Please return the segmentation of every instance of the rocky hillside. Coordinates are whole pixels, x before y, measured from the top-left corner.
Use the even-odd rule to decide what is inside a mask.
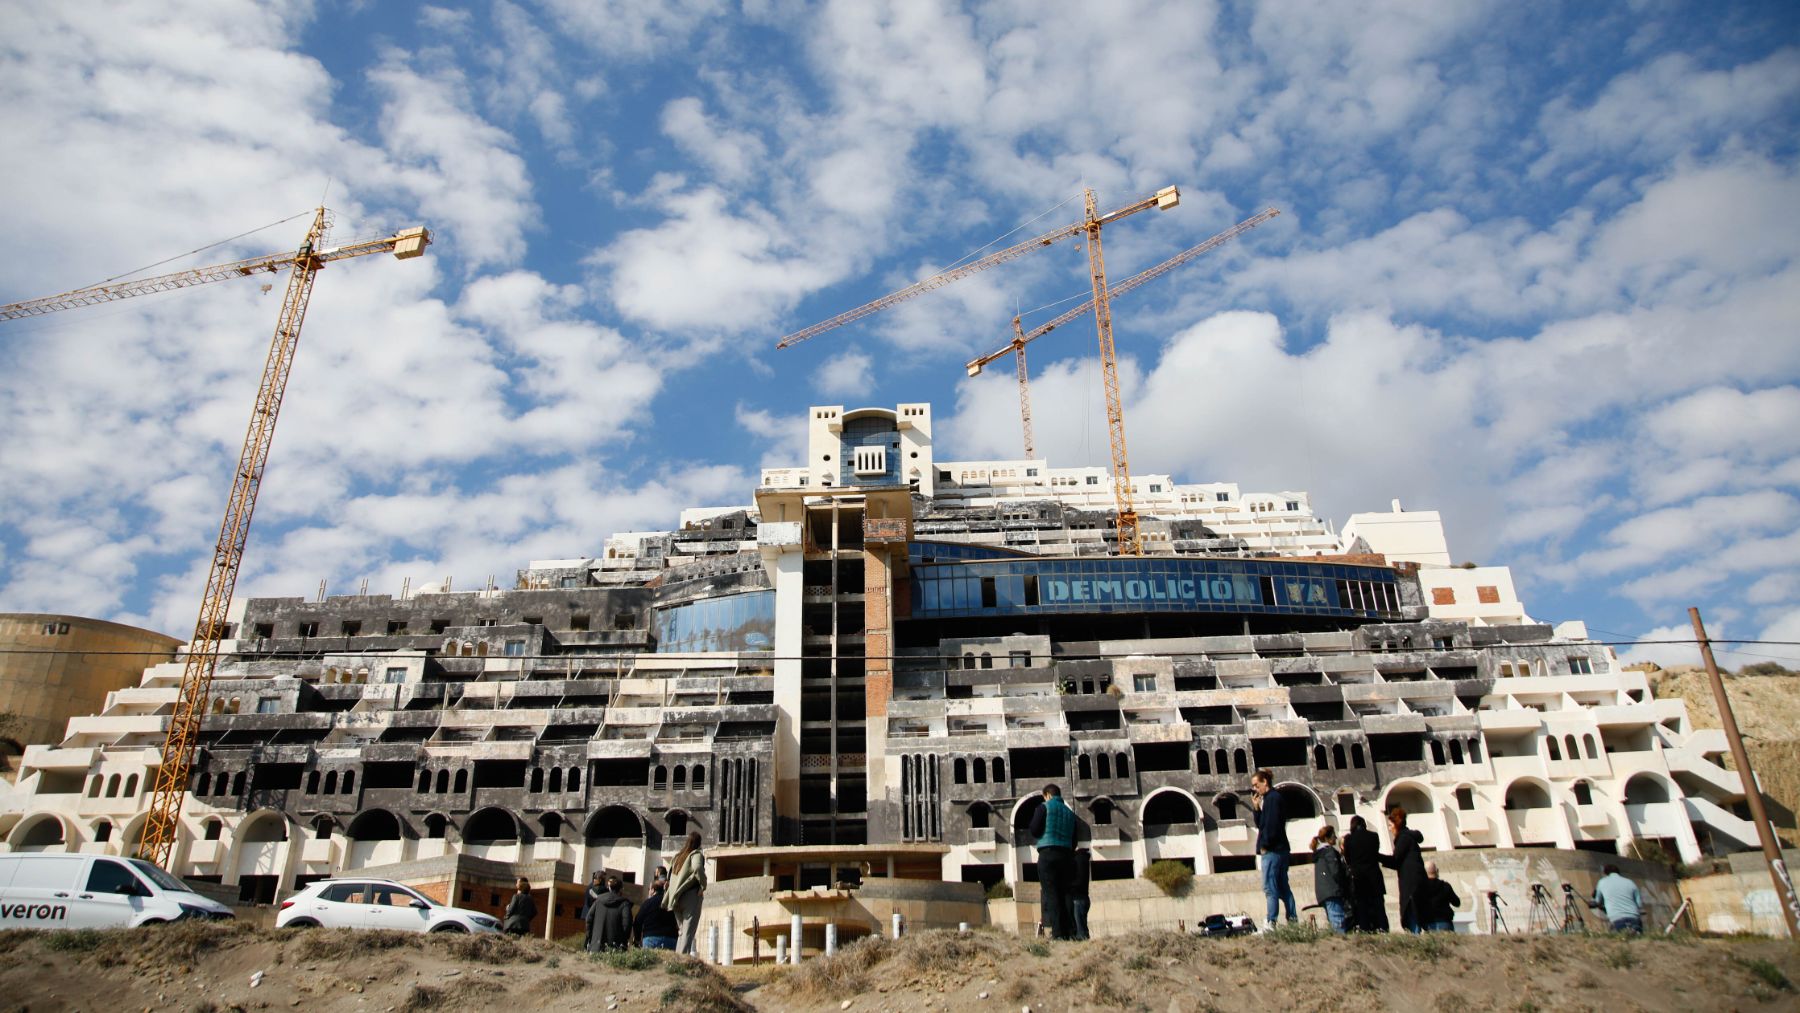
[[[1792,832],[1796,827],[1795,813],[1800,810],[1800,675],[1773,665],[1759,665],[1725,677],[1726,688],[1754,768],[1774,806],[1771,815],[1777,826]],[[1658,697],[1684,699],[1693,722],[1703,728],[1720,728],[1719,717],[1704,670],[1687,666],[1649,672],[1652,689]]]

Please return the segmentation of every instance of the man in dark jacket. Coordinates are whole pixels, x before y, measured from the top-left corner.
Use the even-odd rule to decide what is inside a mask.
[[[1352,912],[1355,929],[1371,932],[1387,932],[1389,927],[1386,914],[1384,877],[1381,868],[1380,837],[1369,830],[1363,817],[1354,815],[1350,823],[1350,829],[1344,836],[1343,852],[1352,880]]]
[[[632,925],[632,907],[630,902],[621,892],[622,881],[617,875],[609,875],[606,879],[606,891],[587,909],[589,952],[627,949],[630,941]]]
[[[584,942],[584,949],[593,950],[595,943],[592,937],[593,921],[589,920],[589,911],[606,890],[603,871],[594,871],[590,883],[584,891],[583,903],[578,916],[587,927],[587,937]]]
[[[1403,929],[1414,934],[1422,930],[1416,904],[1419,892],[1427,879],[1421,849],[1423,834],[1406,826],[1407,812],[1396,804],[1389,810],[1388,819],[1393,845],[1392,855],[1382,855],[1382,864],[1397,872],[1399,909]]]
[[[1048,925],[1053,939],[1066,940],[1074,938],[1071,890],[1074,872],[1075,816],[1061,798],[1060,788],[1053,783],[1042,788],[1043,805],[1033,814],[1029,830],[1036,840],[1038,873],[1041,891],[1041,920]]]
[[[666,875],[659,870],[652,884],[651,892],[641,905],[634,923],[634,928],[642,946],[647,949],[657,949],[673,951],[676,947],[678,924],[674,914],[664,907],[668,882]]]
[[[1454,909],[1460,906],[1460,898],[1450,883],[1441,879],[1436,862],[1424,862],[1426,878],[1420,887],[1414,905],[1422,930],[1428,932],[1437,931],[1454,932]]]
[[[1072,881],[1070,889],[1073,938],[1077,940],[1089,940],[1088,915],[1090,908],[1091,852],[1085,847],[1075,851]]]
[[[503,923],[503,931],[516,936],[523,936],[531,933],[531,925],[537,915],[537,908],[526,879],[520,877],[516,882],[516,893],[510,900],[504,914]]]
[[[1256,846],[1261,859],[1264,891],[1267,902],[1266,929],[1272,929],[1276,922],[1279,907],[1284,903],[1289,923],[1297,922],[1296,902],[1288,882],[1288,869],[1291,855],[1285,827],[1286,819],[1282,797],[1273,789],[1271,771],[1260,768],[1252,777],[1252,805],[1256,812],[1257,837]]]

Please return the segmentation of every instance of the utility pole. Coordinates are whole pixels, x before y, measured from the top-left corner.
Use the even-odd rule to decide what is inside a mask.
[[[1746,799],[1782,910],[1791,941],[1800,941],[1800,903],[1767,814],[1766,808],[1739,730],[1698,609],[1690,606],[1689,614],[1730,751],[1744,788]]]

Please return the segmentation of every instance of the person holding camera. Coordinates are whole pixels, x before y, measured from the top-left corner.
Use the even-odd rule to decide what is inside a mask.
[[[1641,894],[1635,883],[1623,876],[1617,864],[1609,864],[1604,867],[1604,875],[1596,882],[1593,897],[1587,901],[1590,908],[1603,910],[1613,931],[1638,934],[1643,933]]]

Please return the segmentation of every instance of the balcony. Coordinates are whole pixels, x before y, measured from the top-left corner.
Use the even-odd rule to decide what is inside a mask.
[[[990,827],[982,827],[969,829],[969,846],[972,851],[983,852],[993,852],[996,848],[995,831]]]

